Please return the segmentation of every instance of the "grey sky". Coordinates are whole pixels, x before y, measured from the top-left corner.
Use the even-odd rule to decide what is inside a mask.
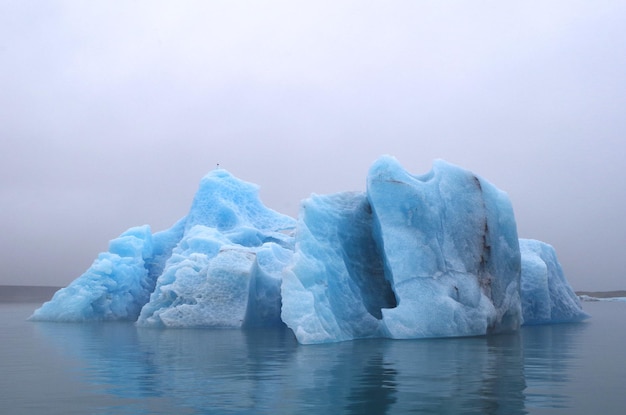
[[[34,2],[0,0],[0,284],[66,285],[81,274],[112,239],[131,226],[149,223],[155,231],[165,229],[186,213],[201,177],[218,163],[238,177],[261,185],[261,199],[273,209],[296,216],[300,200],[311,194],[363,189],[368,167],[381,154],[394,154],[413,174],[425,173],[437,157],[474,171],[509,193],[515,210],[520,237],[540,239],[553,245],[574,289],[625,289],[622,254],[626,241],[624,162],[626,151],[626,2],[622,1],[340,1],[56,1]]]

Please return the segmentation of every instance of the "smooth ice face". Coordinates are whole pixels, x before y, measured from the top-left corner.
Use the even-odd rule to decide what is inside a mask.
[[[259,200],[257,186],[237,179],[224,170],[217,169],[204,177],[186,219],[184,235],[174,250],[157,282],[149,302],[143,308],[136,324],[143,326],[172,327],[231,327],[280,325],[280,273],[291,258],[293,246],[293,237],[282,231],[294,228],[295,220],[265,207]]]
[[[431,172],[421,176],[409,175],[393,157],[382,157],[370,169],[367,182],[367,196],[372,207],[374,222],[374,234],[384,261],[386,278],[390,281],[398,303],[397,307],[382,310],[384,324],[389,337],[408,338],[476,335],[517,329],[522,321],[519,294],[520,260],[516,227],[512,208],[508,197],[489,183],[468,171],[441,161],[436,161]]]
[[[411,176],[392,157],[383,157],[374,164],[368,176],[367,193],[343,193],[327,196],[314,196],[303,203],[297,228],[294,264],[284,276],[282,289],[283,303],[282,317],[301,343],[331,342],[366,337],[414,338],[475,335],[518,329],[521,319],[519,292],[520,258],[515,221],[508,197],[489,183],[467,171],[441,161],[437,162],[431,172],[423,176]]]
[[[294,332],[301,343],[317,343],[343,341],[358,338],[383,336],[381,321],[382,316],[381,309],[396,306],[395,299],[388,281],[384,277],[383,264],[373,239],[371,209],[364,193],[341,193],[327,196],[315,195],[303,202],[297,229],[295,263],[284,276],[282,287],[282,319]]]
[[[160,273],[169,254],[182,233],[182,221],[168,230],[152,235],[147,225],[130,229],[109,243],[109,252],[101,253],[88,270],[67,287],[58,291],[51,300],[45,303],[31,315],[31,320],[65,321],[136,320],[142,307],[147,301],[155,285],[156,278]]]
[[[524,323],[528,325],[574,322],[582,321],[590,316],[582,310],[580,302],[574,291],[565,278],[553,247],[540,241],[525,239],[520,239],[521,261],[522,266],[521,281],[521,295]]]

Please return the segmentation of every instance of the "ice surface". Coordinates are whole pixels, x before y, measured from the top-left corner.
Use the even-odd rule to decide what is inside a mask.
[[[523,310],[524,324],[530,325],[554,323],[575,322],[582,321],[590,316],[582,310],[580,301],[564,276],[561,266],[558,261],[553,247],[540,241],[525,239],[520,239],[520,247],[522,258],[521,295]]]
[[[520,260],[516,227],[512,207],[507,196],[485,180],[468,171],[438,159],[430,172],[420,176],[409,175],[392,157],[382,157],[371,168],[368,176],[367,191],[374,215],[376,240],[383,255],[387,277],[391,281],[398,303],[398,307],[383,310],[384,321],[391,337],[404,338],[476,335],[518,329],[521,319],[519,292]]]
[[[266,208],[258,199],[258,186],[237,179],[225,170],[216,169],[203,178],[189,213],[169,230],[152,235],[148,226],[132,228],[110,242],[109,251],[101,254],[88,271],[65,288],[58,291],[51,300],[36,311],[30,319],[60,321],[136,320],[139,325],[181,327],[241,327],[245,323],[249,325],[280,325],[280,273],[293,254],[293,236],[288,231],[295,227],[295,220]]]
[[[131,320],[144,327],[219,327],[238,328],[288,325],[300,343],[324,343],[371,337],[410,338],[478,335],[518,329],[523,319],[529,324],[580,320],[586,316],[563,274],[551,247],[533,240],[518,242],[513,210],[506,194],[473,173],[439,160],[426,175],[409,175],[395,159],[386,155],[375,162],[368,173],[366,191],[312,196],[304,201],[297,221],[262,205],[256,185],[240,180],[220,168],[203,177],[188,214],[168,230],[152,234],[148,225],[130,229],[109,243],[109,251],[99,255],[92,267],[32,314],[32,320],[73,321]]]
[[[130,229],[109,243],[109,252],[101,253],[88,270],[68,286],[56,292],[51,300],[35,311],[31,319],[36,320],[63,321],[136,320],[142,307],[147,301],[155,285],[156,277],[161,273],[166,259],[182,233],[182,222],[178,222],[171,229],[152,235],[147,225]]]
[[[364,193],[341,193],[328,196],[314,196],[303,202],[297,230],[294,264],[284,276],[282,287],[283,308],[282,319],[295,333],[301,343],[317,343],[339,341],[367,337],[381,337],[385,335],[381,309],[396,306],[395,297],[384,275],[382,259],[378,252],[372,233],[372,211]]]
[[[283,231],[295,228],[295,220],[265,207],[259,200],[257,186],[238,179],[223,169],[217,169],[203,178],[185,222],[185,233],[166,263],[148,303],[143,307],[137,325],[165,327],[234,327],[281,324],[280,315],[280,275],[286,263],[290,261],[293,250],[293,236]]]
[[[283,319],[302,343],[337,341],[362,337],[412,338],[477,335],[517,329],[522,321],[519,295],[520,257],[515,221],[508,197],[487,182],[465,170],[441,161],[435,163],[431,172],[422,176],[409,175],[393,157],[382,157],[369,170],[366,195],[340,194],[328,197],[313,197],[304,203],[296,240],[297,247],[292,270],[285,277],[283,288]]]

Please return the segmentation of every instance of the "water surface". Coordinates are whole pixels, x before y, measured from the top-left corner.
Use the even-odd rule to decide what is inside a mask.
[[[621,414],[626,404],[626,357],[624,353],[626,338],[626,303],[585,303],[585,309],[594,316],[588,323],[525,327],[518,333],[486,337],[419,340],[364,340],[325,345],[302,346],[297,343],[289,330],[165,330],[138,328],[129,323],[69,324],[24,321],[39,304],[0,304],[0,409],[7,414],[292,414],[308,413],[357,414]]]

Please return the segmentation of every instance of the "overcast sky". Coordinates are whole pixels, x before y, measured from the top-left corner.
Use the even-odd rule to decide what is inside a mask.
[[[260,185],[262,202],[274,209],[296,217],[300,201],[312,194],[364,189],[368,167],[380,154],[394,154],[411,173],[425,174],[437,157],[474,171],[508,193],[514,206],[520,237],[539,239],[554,245],[569,282],[578,290],[625,289],[626,197],[626,1],[492,1],[46,1],[0,0],[0,284],[66,285],[81,274],[112,239],[133,225],[151,224],[153,231],[165,229],[186,214],[201,177],[218,164],[237,176]]]

